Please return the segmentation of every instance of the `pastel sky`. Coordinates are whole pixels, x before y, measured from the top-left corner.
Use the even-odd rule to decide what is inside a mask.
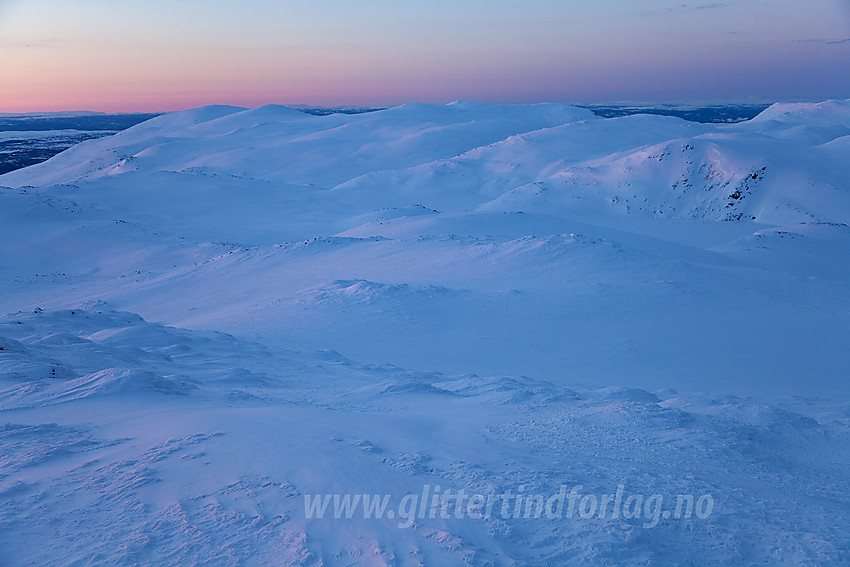
[[[446,102],[459,99],[498,102],[726,102],[850,98],[850,0],[699,0],[692,2],[657,0],[513,0],[132,0],[0,0],[0,112],[83,109],[111,111],[162,111],[219,103],[252,106],[268,103],[324,105],[388,105],[411,101]]]

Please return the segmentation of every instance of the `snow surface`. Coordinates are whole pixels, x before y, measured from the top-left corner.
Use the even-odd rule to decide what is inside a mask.
[[[602,119],[583,109],[560,105],[412,104],[367,114],[314,116],[288,107],[207,107],[158,117],[112,136],[81,143],[44,163],[0,176],[0,384],[0,565],[232,565],[573,565],[850,564],[850,264],[850,100],[817,104],[775,105],[750,122],[718,126],[649,115]],[[665,518],[648,528],[642,518],[424,518],[403,529],[395,519],[306,518],[303,496],[328,493],[389,494],[396,500],[432,484],[484,494],[522,490],[546,495],[579,483],[590,495],[614,492],[713,495],[715,507],[709,518]]]

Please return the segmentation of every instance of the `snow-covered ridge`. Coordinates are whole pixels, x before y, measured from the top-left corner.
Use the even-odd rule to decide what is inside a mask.
[[[816,221],[845,222],[848,194],[839,187],[848,174],[847,159],[833,148],[850,133],[850,104],[846,100],[818,104],[774,105],[750,122],[732,125],[698,125],[667,117],[641,116],[603,120],[582,109],[559,105],[502,106],[459,102],[444,106],[410,104],[368,114],[315,116],[282,106],[270,105],[253,109],[215,106],[160,116],[110,138],[84,143],[38,166],[1,177],[0,183],[12,186],[79,183],[123,174],[150,175],[168,171],[194,175],[234,176],[338,189],[349,196],[347,202],[407,206],[411,200],[440,211],[451,207],[522,210],[558,207],[610,208],[618,212],[720,220],[757,220],[769,223]]]

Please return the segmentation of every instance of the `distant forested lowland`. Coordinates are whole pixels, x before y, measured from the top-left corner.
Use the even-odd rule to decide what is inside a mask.
[[[36,164],[46,160],[66,149],[83,141],[108,136],[159,115],[147,113],[119,114],[51,114],[28,114],[0,116],[0,174]]]

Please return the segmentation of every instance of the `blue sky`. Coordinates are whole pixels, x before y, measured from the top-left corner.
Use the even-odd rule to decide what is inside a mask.
[[[151,0],[144,2],[105,0],[0,0],[0,112],[81,108],[111,110],[166,110],[223,102],[248,106],[266,103],[384,105],[410,101],[443,102],[460,99],[500,102],[700,102],[762,100],[813,100],[850,97],[850,0],[751,0],[708,2],[599,0],[594,2],[471,0],[446,1],[332,0],[277,1]]]

